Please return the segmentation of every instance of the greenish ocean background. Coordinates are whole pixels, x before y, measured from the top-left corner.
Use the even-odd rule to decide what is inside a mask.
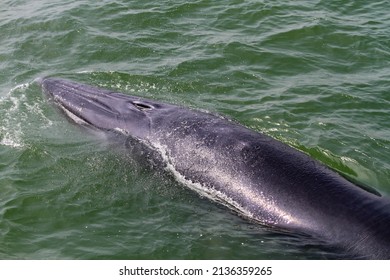
[[[48,103],[34,79],[44,76],[57,76],[137,95],[226,115],[248,127],[291,145],[360,182],[373,187],[385,195],[390,195],[390,1],[337,0],[303,1],[242,1],[234,0],[212,1],[128,1],[10,0],[1,2],[0,9],[0,259],[338,259],[339,255],[311,245],[298,237],[278,235],[246,221],[227,210],[190,191],[170,177],[156,174],[108,147],[104,141],[82,131],[70,123]]]

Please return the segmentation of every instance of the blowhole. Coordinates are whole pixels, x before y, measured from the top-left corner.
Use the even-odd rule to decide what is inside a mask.
[[[146,110],[150,110],[154,108],[153,107],[147,104],[137,101],[134,101],[132,102],[134,106],[138,109],[142,111]]]

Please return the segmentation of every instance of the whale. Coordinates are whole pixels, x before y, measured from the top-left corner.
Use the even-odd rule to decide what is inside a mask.
[[[113,138],[123,139],[125,149],[138,154],[146,162],[174,175],[178,181],[199,194],[234,211],[238,215],[249,221],[269,230],[284,234],[294,234],[306,236],[320,244],[341,250],[347,258],[368,259],[390,259],[390,199],[376,191],[352,182],[346,178],[303,152],[262,133],[252,130],[229,118],[206,111],[157,101],[56,77],[37,78],[38,83],[48,99],[74,123],[83,127],[104,133]]]

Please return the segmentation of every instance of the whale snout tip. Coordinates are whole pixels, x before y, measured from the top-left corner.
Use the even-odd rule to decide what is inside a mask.
[[[33,80],[33,81],[39,85],[42,86],[43,82],[44,81],[46,77],[38,77]]]

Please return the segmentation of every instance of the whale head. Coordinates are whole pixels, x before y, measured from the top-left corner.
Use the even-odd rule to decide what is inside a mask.
[[[167,114],[172,108],[177,106],[157,102],[139,97],[127,95],[63,79],[57,78],[41,78],[36,80],[41,86],[43,90],[54,103],[58,107],[73,121],[77,124],[98,130],[109,131],[115,131],[141,139],[147,138],[149,136],[152,123],[159,115]]]

